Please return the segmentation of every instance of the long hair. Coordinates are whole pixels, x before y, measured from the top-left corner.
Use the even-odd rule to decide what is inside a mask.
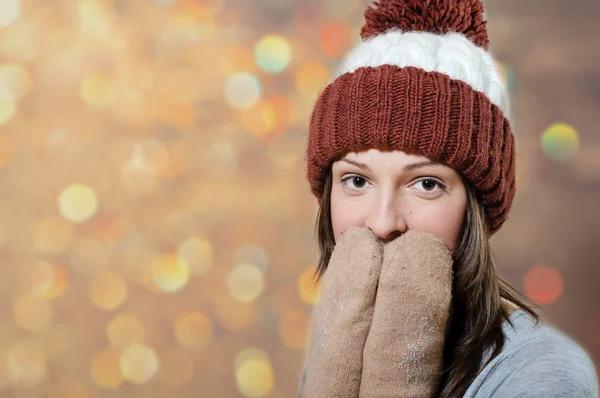
[[[442,397],[462,397],[479,372],[502,351],[505,341],[502,325],[507,320],[510,324],[509,314],[502,305],[501,298],[506,299],[533,316],[537,323],[541,318],[526,298],[519,293],[501,278],[497,274],[496,262],[492,252],[484,209],[478,199],[476,192],[468,181],[461,176],[467,192],[467,209],[462,229],[461,241],[453,254],[453,262],[454,274],[452,292],[452,311],[450,327],[445,343],[444,356],[444,368],[437,396]],[[335,239],[331,219],[331,195],[332,181],[330,168],[327,173],[325,188],[320,203],[315,226],[315,231],[318,241],[319,257],[316,273],[318,283],[325,272],[335,246]],[[485,354],[488,361],[482,363]]]

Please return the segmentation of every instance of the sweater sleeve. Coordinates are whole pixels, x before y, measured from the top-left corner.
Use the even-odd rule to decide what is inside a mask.
[[[573,341],[567,338],[555,338],[537,339],[533,338],[522,341],[508,353],[500,358],[486,373],[481,375],[474,397],[496,397],[551,398],[568,397],[597,398],[599,394],[598,379],[594,365],[585,351]]]

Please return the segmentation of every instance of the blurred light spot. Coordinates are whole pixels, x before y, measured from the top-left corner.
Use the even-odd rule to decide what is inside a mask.
[[[95,214],[98,209],[98,204],[96,194],[90,187],[79,184],[72,184],[63,190],[59,195],[58,202],[59,211],[62,216],[68,220],[77,223],[85,222],[90,219]]]
[[[210,319],[203,314],[195,312],[190,312],[180,316],[175,320],[174,327],[174,331],[175,337],[181,347],[184,348],[198,350],[204,349],[209,344],[213,334],[212,327]]]
[[[286,346],[296,349],[304,349],[306,346],[310,321],[310,316],[304,311],[298,310],[296,311],[288,312],[282,318],[279,329],[280,338]]]
[[[72,241],[74,233],[72,224],[58,217],[53,217],[44,219],[37,223],[35,227],[33,236],[35,248],[42,253],[47,254],[59,254],[69,247]]]
[[[197,275],[204,275],[214,266],[214,250],[212,244],[208,240],[195,237],[186,240],[178,247],[178,256],[181,258],[187,263],[192,274]]]
[[[331,22],[321,28],[319,34],[321,48],[324,54],[333,59],[338,59],[344,56],[349,50],[352,44],[352,30],[346,23],[340,22]]]
[[[159,352],[160,364],[160,368],[157,377],[160,380],[172,386],[181,386],[187,382],[190,381],[194,373],[195,364],[194,353],[183,349],[167,349],[167,350]]]
[[[129,193],[134,194],[141,195],[149,193],[153,191],[157,184],[157,178],[156,173],[149,162],[141,146],[135,145],[132,151],[131,157],[121,170],[121,183],[124,190]]]
[[[39,296],[46,298],[55,299],[63,295],[68,288],[69,284],[69,275],[66,267],[60,264],[43,261],[40,261],[35,267],[32,272],[32,291]]]
[[[8,27],[10,25],[18,19],[20,15],[20,0],[0,0],[0,28]]]
[[[40,344],[34,340],[30,339],[17,342],[11,349],[7,358],[12,381],[15,384],[26,387],[32,387],[40,383],[45,379],[47,372],[45,355]]]
[[[140,148],[145,157],[147,163],[155,172],[159,173],[164,171],[168,167],[169,161],[169,153],[166,146],[160,141],[153,138],[151,138],[144,141],[140,144]]]
[[[22,66],[18,64],[7,64],[0,67],[0,90],[4,89],[8,91],[16,101],[20,100],[32,91],[32,83],[31,78],[27,70]]]
[[[113,349],[108,349],[96,354],[91,361],[90,369],[91,377],[95,384],[105,389],[112,390],[116,389],[122,385],[125,380],[120,368],[120,351]]]
[[[12,157],[13,153],[13,146],[12,141],[10,137],[6,135],[0,135],[0,168],[9,162]]]
[[[107,326],[106,333],[107,331],[108,338],[112,346],[119,349],[125,349],[135,343],[139,343],[143,342],[145,335],[144,327],[139,318],[132,314],[119,314],[112,319]]]
[[[252,71],[256,66],[253,52],[251,48],[238,43],[226,47],[219,53],[218,62],[220,69],[227,75],[231,75],[239,71]]]
[[[316,97],[321,90],[326,86],[330,78],[330,71],[322,64],[314,61],[310,61],[301,66],[296,76],[296,83],[298,91],[304,96],[312,98]]]
[[[131,346],[121,354],[120,363],[121,370],[126,380],[136,384],[142,384],[147,382],[155,375],[159,368],[159,361],[154,349],[143,344],[136,343]]]
[[[309,267],[301,274],[299,278],[297,283],[297,287],[298,293],[303,302],[311,305],[315,305],[317,301],[318,291],[318,285],[315,285],[316,279],[315,271],[314,267]]]
[[[51,321],[53,316],[53,312],[51,304],[44,298],[33,295],[27,295],[17,299],[13,304],[13,314],[16,325],[25,330],[35,332],[39,332],[46,328]]]
[[[250,348],[241,352],[235,359],[235,370],[236,384],[239,392],[246,397],[262,397],[268,395],[274,387],[274,373],[269,358],[266,353],[260,350]]]
[[[256,309],[252,303],[244,303],[231,299],[218,300],[216,311],[216,317],[220,326],[225,329],[231,331],[238,331],[246,329],[253,323],[256,317]]]
[[[189,279],[189,269],[187,264],[183,258],[181,258],[174,254],[166,254],[155,260],[152,266],[153,272],[153,279],[156,286],[163,291],[168,292],[176,292],[182,289],[187,283]]]
[[[263,37],[256,45],[254,49],[254,55],[258,66],[267,72],[276,74],[282,72],[289,65],[291,58],[291,50],[288,42],[282,37],[273,35],[269,35]]]
[[[548,266],[540,265],[531,269],[524,277],[524,285],[527,296],[534,301],[540,304],[552,304],[563,294],[563,280],[558,270]]]
[[[101,271],[106,267],[108,260],[108,251],[104,244],[95,239],[83,237],[74,242],[70,255],[70,262],[69,264],[74,271],[86,275],[92,275]]]
[[[247,263],[237,263],[229,272],[227,278],[227,285],[229,294],[236,299],[243,302],[250,302],[255,300],[262,292],[264,288],[264,279],[263,274],[259,268],[253,264]]]
[[[205,168],[211,171],[214,176],[225,176],[231,174],[237,170],[237,154],[234,146],[229,141],[216,141],[206,147],[202,161]]]
[[[117,274],[110,271],[106,271],[95,276],[91,282],[90,287],[90,296],[93,303],[100,308],[104,310],[112,310],[121,305],[127,296],[127,286],[121,277]]]
[[[238,109],[247,109],[254,105],[260,98],[262,94],[262,90],[261,83],[257,77],[248,73],[236,73],[228,78],[225,88],[226,99],[229,105]]]
[[[553,125],[543,133],[541,141],[543,151],[545,155],[554,160],[560,162],[567,162],[574,158],[578,153],[580,148],[579,137],[577,131],[573,127],[566,124],[558,123]]]
[[[284,122],[285,114],[280,113],[273,102],[269,101],[260,101],[250,108],[243,111],[241,115],[241,119],[243,127],[259,140],[264,141],[268,141],[273,139],[284,132]]]
[[[110,104],[117,97],[117,91],[115,83],[111,77],[102,73],[91,73],[83,78],[80,84],[80,94],[83,100],[90,106],[101,108]]]
[[[16,111],[16,102],[13,96],[6,88],[0,87],[0,125],[4,124],[10,120]]]
[[[154,1],[157,5],[164,6],[169,6],[175,3],[175,0],[154,0]]]
[[[257,245],[253,245],[249,244],[241,247],[235,250],[233,254],[233,261],[236,263],[249,263],[253,264],[259,268],[263,273],[266,272],[268,265],[268,256],[264,249]]]

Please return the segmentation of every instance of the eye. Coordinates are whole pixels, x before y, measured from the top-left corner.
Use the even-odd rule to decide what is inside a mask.
[[[425,178],[416,182],[415,185],[421,184],[422,186],[422,190],[426,192],[433,192],[437,186],[444,190],[448,187],[447,186],[441,182],[436,179],[430,178]]]
[[[350,175],[341,179],[340,182],[346,187],[351,190],[359,190],[363,188],[364,188],[367,183],[368,182],[366,178],[358,175]]]

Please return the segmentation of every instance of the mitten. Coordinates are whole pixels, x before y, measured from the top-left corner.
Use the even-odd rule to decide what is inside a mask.
[[[451,307],[452,275],[452,257],[441,238],[429,233],[410,230],[384,247],[383,262],[378,286],[372,323],[365,346],[360,391],[360,397],[433,397],[437,390],[442,370],[445,333]]]
[[[358,396],[360,386],[364,347],[368,332],[371,325],[377,284],[381,268],[383,251],[382,245],[376,235],[368,229],[353,227],[340,236],[322,279],[319,301],[314,310],[311,324],[309,345],[306,361],[306,379],[300,393],[301,397],[319,398],[338,397],[349,397],[354,398]]]

